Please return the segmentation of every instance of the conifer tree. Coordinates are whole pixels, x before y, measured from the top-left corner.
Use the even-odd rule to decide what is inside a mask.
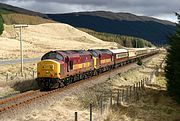
[[[2,16],[0,14],[0,35],[1,35],[4,29]]]
[[[180,102],[180,15],[176,13],[176,15],[178,18],[178,23],[176,25],[176,32],[168,37],[169,43],[168,53],[167,55],[166,64],[167,64],[165,68],[166,75],[165,75],[167,79],[167,88],[169,95],[173,97],[179,104]]]

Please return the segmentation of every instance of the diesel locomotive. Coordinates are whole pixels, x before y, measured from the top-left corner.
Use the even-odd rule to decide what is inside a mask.
[[[79,50],[68,50],[64,51],[64,50],[51,51],[43,55],[40,62],[37,63],[37,77],[36,79],[38,84],[41,89],[50,89],[55,88],[62,87],[74,82],[91,77],[92,76],[97,75],[104,72],[121,66],[135,61],[138,59],[153,55],[157,53],[159,49],[153,48],[131,48],[129,49],[101,49]]]

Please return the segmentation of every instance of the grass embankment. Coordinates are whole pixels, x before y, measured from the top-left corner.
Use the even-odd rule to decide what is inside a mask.
[[[43,17],[36,16],[32,16],[23,14],[15,13],[9,13],[7,14],[2,14],[2,18],[3,18],[5,24],[9,25],[14,24],[26,24],[33,25],[45,23],[54,23],[54,21],[47,19],[41,18]]]
[[[81,121],[89,120],[89,104],[92,103],[93,105],[93,120],[96,121],[126,121],[130,120],[135,121],[141,120],[144,121],[174,121],[179,120],[180,108],[171,98],[167,96],[166,89],[165,84],[166,86],[166,82],[164,79],[163,73],[157,73],[154,79],[154,82],[146,86],[145,90],[143,90],[138,100],[134,101],[130,101],[129,103],[125,102],[118,107],[113,102],[113,107],[114,107],[112,111],[108,110],[109,102],[109,94],[110,90],[113,91],[117,91],[116,89],[125,87],[140,81],[144,76],[149,77],[158,64],[159,65],[162,60],[158,58],[162,58],[165,56],[160,55],[153,59],[143,63],[143,66],[139,66],[124,73],[120,74],[115,77],[107,79],[106,81],[100,84],[95,85],[92,87],[87,88],[88,84],[83,86],[83,92],[81,87],[74,89],[72,89],[72,93],[65,92],[66,96],[61,98],[61,100],[58,100],[54,103],[48,107],[44,107],[40,110],[36,109],[26,115],[19,118],[16,120],[56,120],[67,121],[74,120],[74,112],[77,111],[78,113],[78,120]],[[107,106],[107,110],[104,110],[102,116],[101,114],[98,102],[101,98],[103,96],[103,104]]]
[[[37,88],[37,84],[35,80],[32,78],[36,78],[36,63],[27,63],[25,64],[24,65],[24,73],[23,77],[21,76],[20,71],[21,65],[19,64],[11,65],[7,65],[1,66],[0,71],[0,98],[17,93],[22,92],[33,89],[35,89]],[[34,71],[34,75],[33,73]]]
[[[133,120],[154,121],[176,121],[180,120],[180,105],[179,105],[172,99],[168,96],[166,88],[166,81],[164,76],[164,72],[160,71],[162,72],[156,73],[152,83],[147,85],[143,91],[140,94],[139,100],[133,101],[130,100],[130,104],[126,102],[119,106],[114,105],[112,109],[113,110],[106,111],[102,118],[105,121],[110,121],[129,120]],[[156,60],[149,61],[143,64],[144,66],[136,68],[137,69],[130,70],[124,74],[118,75],[114,78],[108,80],[104,83],[96,85],[95,86],[88,89],[82,94],[78,94],[78,100],[82,103],[80,103],[82,107],[87,108],[90,102],[93,103],[95,109],[99,111],[99,105],[98,103],[103,96],[103,103],[104,103],[109,106],[109,94],[110,90],[114,91],[117,89],[127,85],[131,85],[137,81],[138,80],[142,79],[143,76],[149,76],[156,67],[160,62],[159,60],[155,59]]]
[[[0,13],[4,22],[4,24],[8,25],[15,24],[26,24],[33,25],[45,23],[54,23],[54,21],[52,20],[43,18],[38,16],[25,14],[16,12],[16,11],[6,9],[0,8]]]

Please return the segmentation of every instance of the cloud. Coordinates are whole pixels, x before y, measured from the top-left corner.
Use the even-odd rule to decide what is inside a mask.
[[[118,12],[127,12],[134,13],[139,15],[154,16],[171,15],[175,14],[172,12],[179,12],[180,7],[179,0],[50,0],[1,0],[1,2],[17,6],[36,11],[46,13],[65,13],[70,12],[89,11],[102,10]]]

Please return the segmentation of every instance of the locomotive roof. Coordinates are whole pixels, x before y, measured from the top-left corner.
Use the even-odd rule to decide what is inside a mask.
[[[78,57],[82,55],[90,55],[90,52],[83,50],[58,50],[57,52],[64,56],[74,57]]]

